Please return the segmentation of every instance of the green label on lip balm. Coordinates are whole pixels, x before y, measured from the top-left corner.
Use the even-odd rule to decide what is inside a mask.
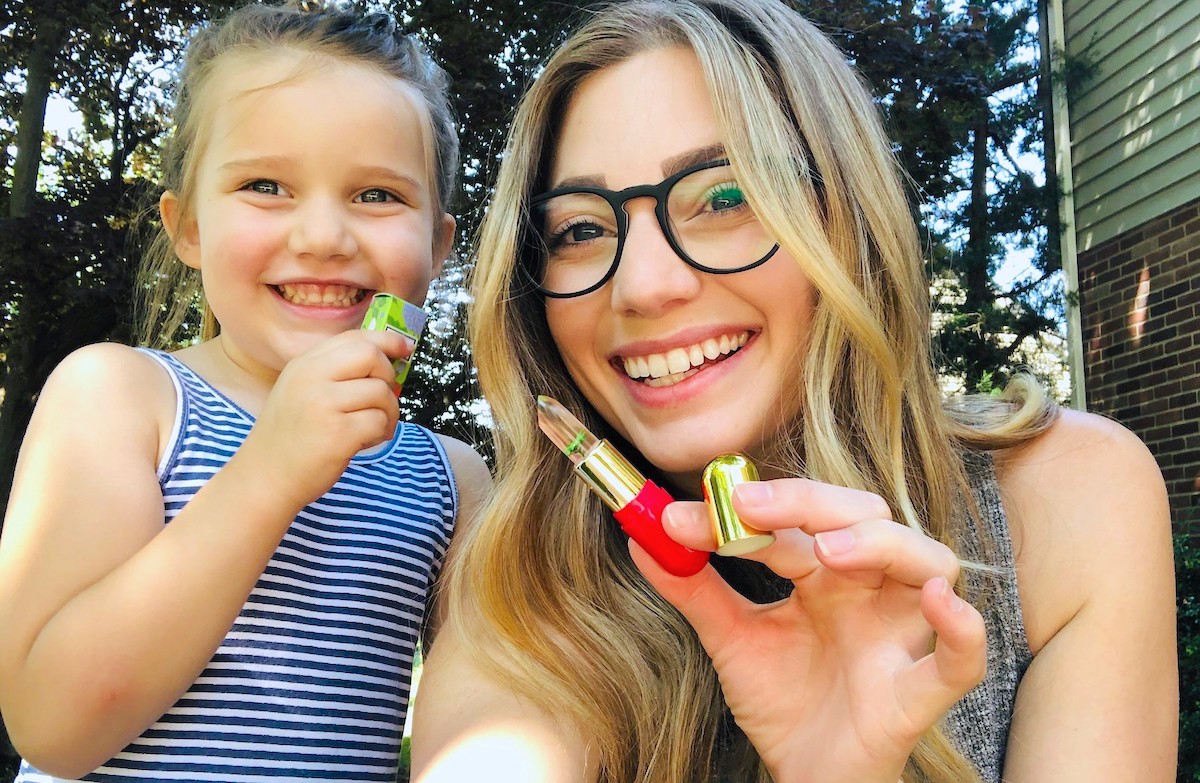
[[[362,324],[362,329],[378,331],[393,331],[404,335],[412,340],[414,352],[428,318],[427,313],[422,309],[398,297],[384,293],[377,293],[372,298]],[[397,359],[392,363],[396,373],[395,380],[398,385],[402,385],[407,377],[411,363],[411,353],[409,359]]]

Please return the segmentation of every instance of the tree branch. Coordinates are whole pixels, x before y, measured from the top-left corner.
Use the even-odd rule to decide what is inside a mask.
[[[1003,294],[1003,297],[1015,300],[1019,296],[1032,290],[1052,276],[1057,270],[1045,271],[1038,279],[1037,279],[1016,287]]]

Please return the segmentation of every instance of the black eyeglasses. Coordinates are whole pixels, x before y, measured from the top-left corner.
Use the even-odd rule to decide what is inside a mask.
[[[769,260],[779,248],[752,211],[727,159],[719,159],[691,166],[654,185],[633,186],[619,191],[589,187],[563,187],[533,197],[530,203],[528,234],[536,259],[531,273],[536,289],[549,298],[571,298],[600,289],[615,274],[629,230],[625,203],[635,198],[653,197],[658,224],[675,253],[691,267],[711,274],[729,274],[749,270]]]

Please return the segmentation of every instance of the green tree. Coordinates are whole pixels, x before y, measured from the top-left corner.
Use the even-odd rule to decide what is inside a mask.
[[[486,416],[466,341],[466,279],[472,266],[471,247],[490,194],[489,185],[501,156],[505,133],[516,103],[544,59],[564,35],[565,22],[586,3],[563,2],[551,4],[518,0],[494,0],[484,3],[461,0],[397,0],[390,9],[419,33],[450,75],[459,125],[463,166],[460,191],[455,205],[458,222],[457,246],[441,280],[435,282],[431,299],[432,318],[402,402],[407,418],[471,442],[490,458],[491,448]]]
[[[162,133],[162,63],[169,62],[185,38],[188,27],[229,2],[148,3],[132,0],[110,3],[51,0],[36,3],[0,0],[0,103],[11,120],[0,123],[0,140],[15,147],[15,157],[4,159],[0,237],[0,383],[5,393],[0,408],[0,512],[6,507],[18,448],[39,390],[53,367],[69,352],[82,345],[104,339],[127,339],[133,268],[128,235],[140,195],[154,175],[155,146]],[[49,137],[44,133],[46,105],[52,95],[70,100],[81,116],[80,129],[67,137]]]
[[[878,95],[901,163],[912,180],[915,210],[926,240],[931,276],[935,283],[936,337],[941,373],[967,390],[977,390],[986,377],[999,383],[1016,368],[1034,361],[1042,339],[1057,333],[1062,316],[1054,180],[1044,176],[1042,93],[1036,3],[1028,0],[969,5],[953,12],[939,0],[913,4],[882,0],[849,3],[803,3],[803,10],[830,31]],[[997,285],[996,274],[1004,260],[1016,251],[1030,258],[1030,271],[1008,286]]]

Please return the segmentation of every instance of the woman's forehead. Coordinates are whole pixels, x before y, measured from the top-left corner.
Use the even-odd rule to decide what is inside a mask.
[[[566,106],[549,167],[551,183],[579,176],[604,175],[607,187],[621,187],[667,177],[671,161],[691,151],[721,143],[722,139],[706,81],[696,55],[685,46],[647,50],[619,63],[594,72],[577,86]]]

